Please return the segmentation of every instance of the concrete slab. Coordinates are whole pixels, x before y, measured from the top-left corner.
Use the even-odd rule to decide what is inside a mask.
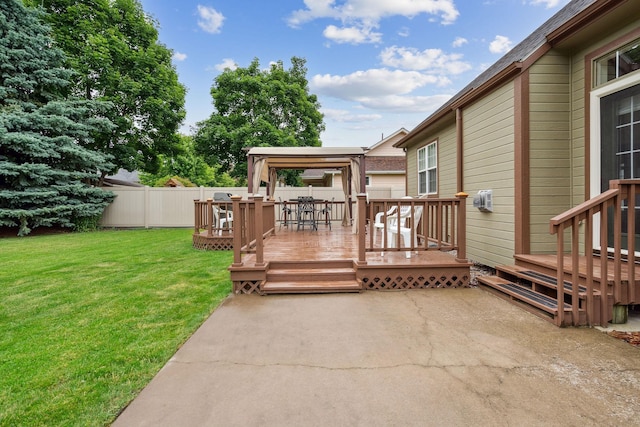
[[[367,292],[360,294],[273,296],[264,297],[244,295],[230,297],[185,344],[112,425],[116,426],[352,426],[507,425],[637,425],[640,415],[640,350],[592,328],[558,328],[481,290],[473,289],[433,289],[396,292]]]

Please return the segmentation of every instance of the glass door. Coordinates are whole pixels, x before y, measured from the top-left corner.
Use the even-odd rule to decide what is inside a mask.
[[[601,191],[609,190],[609,181],[613,179],[640,179],[640,85],[636,85],[602,98],[600,107],[601,123]],[[623,249],[627,249],[627,214],[628,208],[625,203],[622,208],[622,243]],[[607,247],[613,247],[613,228],[611,210]],[[637,197],[634,217],[636,224],[640,224],[640,197]],[[640,248],[640,239],[638,226],[636,226],[636,248]]]

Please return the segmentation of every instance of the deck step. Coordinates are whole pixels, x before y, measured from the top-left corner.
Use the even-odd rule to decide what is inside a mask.
[[[530,282],[535,285],[539,285],[550,289],[557,290],[557,278],[541,272],[533,270],[529,268],[516,265],[500,265],[495,267],[499,276],[505,278],[515,278]],[[569,294],[573,292],[573,287],[572,283],[568,281],[564,281],[564,292]],[[587,291],[586,287],[582,285],[578,285],[578,290],[581,298],[583,298]],[[600,291],[594,290],[597,295]],[[534,286],[534,290],[538,287]]]
[[[324,269],[304,268],[298,268],[294,269],[269,269],[266,275],[268,282],[311,282],[333,282],[343,281],[349,279],[355,280],[355,269],[351,268],[328,268]]]
[[[328,293],[351,292],[359,292],[362,290],[360,284],[355,280],[329,281],[315,281],[303,282],[299,281],[293,282],[270,282],[268,281],[262,285],[261,289],[263,293],[268,294],[299,293]]]
[[[527,303],[539,309],[555,315],[558,310],[557,301],[555,298],[536,292],[524,286],[513,283],[503,278],[495,276],[488,276],[484,277],[479,277],[478,280],[483,284],[498,290],[512,297]],[[571,305],[565,303],[564,306],[565,310],[571,309]]]
[[[351,260],[342,261],[322,261],[298,262],[278,261],[270,262],[266,275],[266,280],[261,286],[261,291],[266,294],[285,293],[325,293],[348,292],[360,292],[363,288],[356,278],[356,271]]]

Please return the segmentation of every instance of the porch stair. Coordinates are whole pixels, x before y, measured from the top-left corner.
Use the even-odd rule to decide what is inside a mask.
[[[578,326],[587,324],[586,299],[586,287],[578,282],[578,296],[577,301],[573,301],[572,292],[574,284],[566,280],[563,284],[565,294],[563,307],[558,307],[557,294],[558,283],[554,268],[548,263],[538,260],[534,257],[522,257],[516,256],[516,265],[496,265],[496,275],[492,276],[478,277],[478,282],[482,288],[534,314],[559,326]],[[573,304],[578,304],[578,319],[573,319]],[[564,310],[564,321],[559,325],[559,310]],[[595,290],[594,295],[594,303],[599,304],[600,294]]]
[[[263,294],[312,293],[328,293],[361,292],[362,287],[356,278],[356,273],[352,260],[332,260],[328,261],[271,261],[266,272],[266,281],[260,285],[260,289]]]

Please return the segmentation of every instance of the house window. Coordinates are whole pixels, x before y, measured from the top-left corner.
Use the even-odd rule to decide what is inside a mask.
[[[419,149],[417,153],[418,161],[418,192],[420,195],[427,194],[433,194],[437,193],[437,142],[433,142]]]
[[[365,183],[366,186],[370,186],[371,184],[371,178],[370,176],[366,176],[365,179],[366,182]]]
[[[640,38],[626,45],[595,60],[595,86],[598,86],[637,70],[640,69]]]

